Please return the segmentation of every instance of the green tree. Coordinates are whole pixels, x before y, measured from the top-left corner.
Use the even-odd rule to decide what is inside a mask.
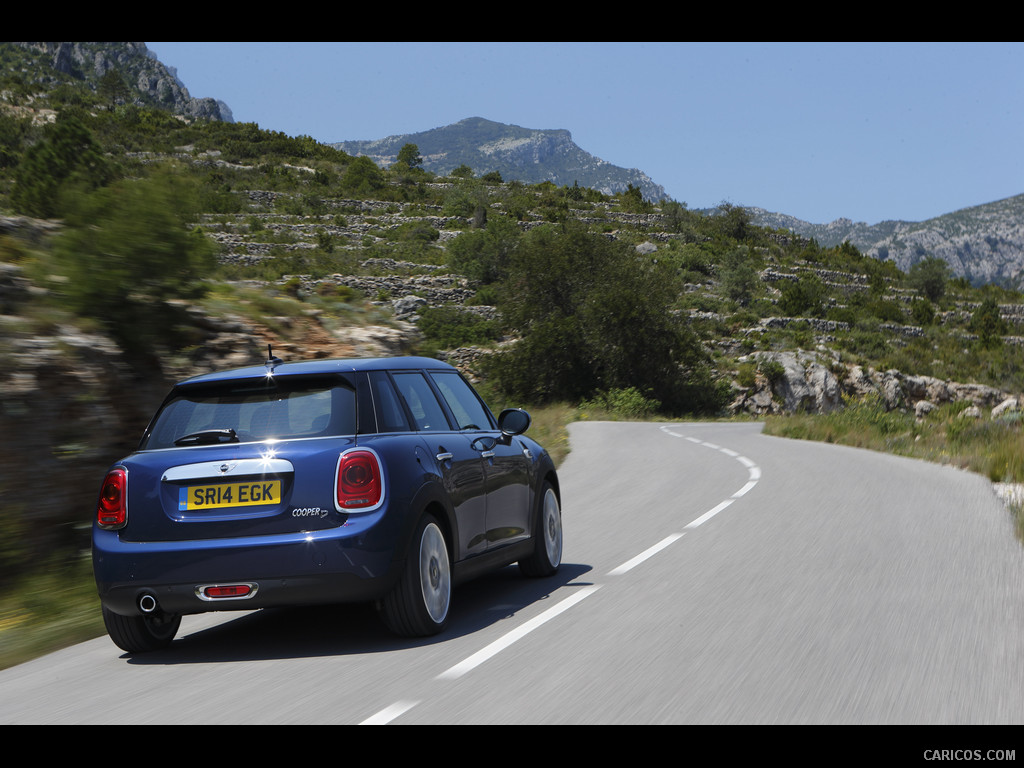
[[[485,212],[489,201],[487,186],[479,180],[471,178],[452,186],[445,191],[442,203],[442,213],[447,216],[459,216],[475,219],[482,208]]]
[[[912,266],[908,277],[910,285],[933,303],[937,303],[944,297],[950,275],[949,265],[943,259],[936,257],[927,257]]]
[[[5,111],[0,111],[0,169],[13,168],[18,164],[22,155],[22,146],[29,133],[30,124],[28,119],[21,119],[12,114]]]
[[[82,122],[74,117],[62,117],[46,128],[43,139],[29,148],[17,168],[10,201],[18,212],[41,218],[50,218],[60,214],[64,196],[72,189],[87,191],[107,183],[113,176],[113,171],[92,135]]]
[[[778,302],[779,309],[784,315],[792,317],[803,316],[819,317],[824,315],[826,294],[824,285],[818,276],[811,273],[805,273],[796,280],[789,280],[782,282],[780,286],[781,296]]]
[[[671,413],[718,407],[721,402],[710,376],[706,354],[684,318],[671,311],[679,290],[670,265],[639,256],[630,246],[588,232],[579,224],[539,227],[526,234],[511,256],[508,278],[503,283],[501,308],[504,318],[519,336],[519,341],[494,357],[490,368],[507,394],[536,402],[559,400],[577,402],[603,391],[633,388],[658,401]]]
[[[99,96],[108,106],[112,107],[116,105],[119,101],[123,102],[127,99],[130,93],[129,88],[122,75],[114,68],[107,70],[101,78],[97,88],[97,92]]]
[[[507,273],[510,257],[521,237],[521,232],[516,222],[505,216],[489,219],[485,229],[466,230],[449,243],[446,249],[448,264],[456,272],[476,281],[486,284],[494,283],[505,277]]]
[[[978,334],[981,345],[987,348],[998,346],[1003,341],[1001,337],[1008,332],[1008,323],[1002,318],[998,304],[994,298],[990,296],[985,298],[974,312],[969,326],[971,331]]]
[[[751,213],[743,207],[724,202],[718,206],[712,220],[717,226],[721,235],[740,241],[744,240],[750,232],[752,227]]]
[[[196,191],[189,181],[161,172],[151,178],[121,181],[76,199],[67,212],[67,230],[56,240],[54,251],[59,270],[68,278],[65,290],[72,308],[82,315],[96,317],[130,353],[148,353],[153,345],[166,346],[174,340],[170,333],[176,312],[168,300],[196,296],[200,291],[199,280],[215,266],[213,243],[198,230],[188,228],[196,213]]]
[[[640,188],[628,183],[627,189],[618,196],[623,211],[634,213],[647,213],[653,210],[653,205],[644,199]]]
[[[419,150],[417,145],[413,143],[406,143],[400,150],[397,155],[396,163],[401,164],[410,169],[417,168],[422,165],[423,159],[419,154]]]
[[[749,304],[759,283],[758,272],[749,248],[745,246],[739,246],[726,253],[721,262],[719,269],[720,284],[725,296],[743,306]]]
[[[911,303],[911,316],[915,324],[922,326],[929,326],[935,321],[935,312],[933,304],[927,298],[916,298]]]
[[[365,156],[357,156],[350,162],[342,178],[342,187],[347,193],[362,197],[369,197],[383,190],[386,185],[384,173],[371,159]]]

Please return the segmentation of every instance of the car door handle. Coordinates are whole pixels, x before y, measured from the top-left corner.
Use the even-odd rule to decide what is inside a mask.
[[[451,460],[453,458],[453,454],[450,452],[443,452],[436,454],[436,459],[440,462]]]
[[[487,451],[483,451],[480,455],[484,458],[490,458],[494,457],[495,453],[492,449]]]

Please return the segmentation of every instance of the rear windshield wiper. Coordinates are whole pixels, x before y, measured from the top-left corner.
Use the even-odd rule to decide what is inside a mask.
[[[213,444],[239,442],[237,435],[234,429],[229,428],[225,429],[208,429],[192,433],[179,438],[174,441],[175,446]]]

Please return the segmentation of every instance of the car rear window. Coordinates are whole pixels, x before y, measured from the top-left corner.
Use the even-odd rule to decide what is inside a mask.
[[[356,426],[355,392],[337,381],[305,380],[290,382],[279,378],[269,384],[262,381],[254,384],[234,383],[224,386],[183,389],[160,410],[140,448],[159,449],[183,445],[255,441],[355,434]]]

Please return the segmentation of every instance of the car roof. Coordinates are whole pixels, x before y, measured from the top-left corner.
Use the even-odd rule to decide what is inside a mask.
[[[306,360],[291,362],[279,362],[273,366],[273,375],[310,375],[348,373],[362,371],[387,370],[417,370],[424,369],[446,371],[455,371],[452,366],[436,359],[413,356]],[[198,375],[179,381],[177,385],[211,383],[223,381],[252,378],[265,378],[268,374],[268,365],[262,364]]]

